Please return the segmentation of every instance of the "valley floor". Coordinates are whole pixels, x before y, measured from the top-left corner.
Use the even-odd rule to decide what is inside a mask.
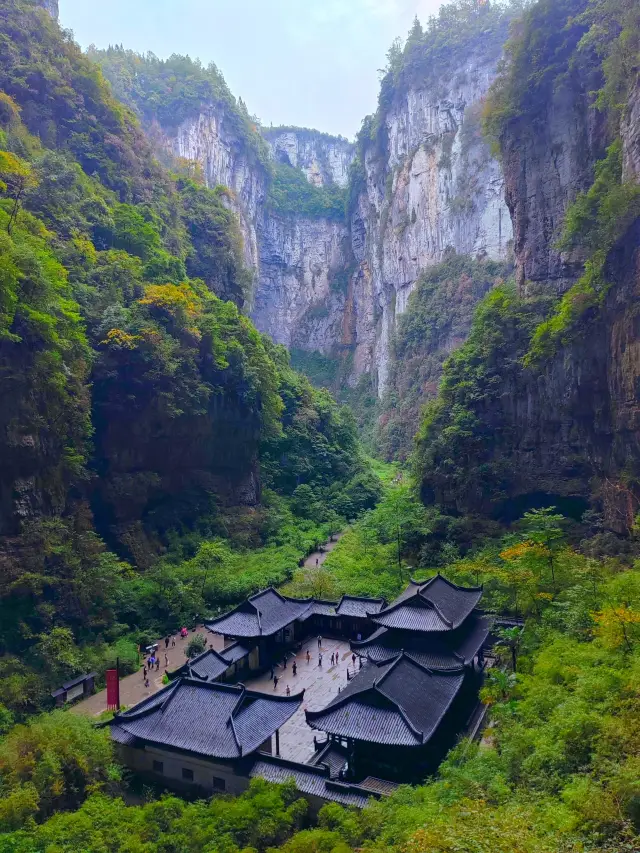
[[[121,705],[129,708],[154,694],[165,686],[162,679],[166,670],[172,671],[183,665],[186,659],[185,652],[187,644],[197,634],[201,634],[206,640],[207,646],[212,643],[215,651],[220,651],[224,648],[223,638],[205,630],[203,626],[198,626],[195,632],[190,632],[186,638],[181,638],[178,633],[174,634],[176,645],[167,649],[168,667],[164,665],[165,648],[164,637],[158,640],[159,656],[161,663],[160,669],[150,674],[149,681],[149,687],[145,687],[142,666],[137,672],[120,679],[120,695]],[[90,697],[70,707],[72,713],[95,717],[99,716],[107,710],[106,688]]]

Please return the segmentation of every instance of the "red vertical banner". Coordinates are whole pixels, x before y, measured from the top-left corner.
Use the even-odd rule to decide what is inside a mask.
[[[107,710],[118,710],[120,706],[119,695],[119,674],[117,669],[106,670],[107,705]]]

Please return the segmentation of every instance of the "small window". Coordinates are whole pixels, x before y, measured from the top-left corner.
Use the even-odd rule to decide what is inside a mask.
[[[156,773],[163,774],[163,762],[158,760],[153,760],[153,771]]]
[[[226,782],[224,778],[213,776],[213,789],[216,791],[226,791]]]
[[[193,781],[194,775],[193,770],[188,768],[182,768],[182,779],[188,781]]]

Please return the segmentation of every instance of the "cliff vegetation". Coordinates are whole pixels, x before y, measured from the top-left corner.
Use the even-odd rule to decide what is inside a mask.
[[[284,583],[310,549],[379,499],[380,486],[361,450],[351,415],[291,368],[287,352],[260,335],[242,311],[248,279],[236,216],[227,208],[223,189],[207,189],[191,178],[170,173],[156,161],[134,114],[116,98],[101,72],[43,10],[27,0],[0,3],[0,331],[0,701],[20,716],[38,709],[62,680],[121,658],[125,666],[137,666],[137,644],[270,583]],[[315,504],[306,503],[304,489],[313,492]]]

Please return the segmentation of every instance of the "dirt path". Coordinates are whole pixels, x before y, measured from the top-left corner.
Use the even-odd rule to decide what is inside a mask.
[[[309,569],[319,568],[325,561],[329,553],[333,551],[344,534],[343,532],[333,535],[333,541],[330,541],[324,544],[323,551],[315,551],[308,556],[304,563],[304,568]]]
[[[163,687],[162,679],[165,671],[165,644],[163,638],[158,640],[159,646],[158,652],[161,663],[160,670],[154,670],[149,676],[149,688],[145,687],[142,664],[138,671],[121,679],[120,684],[120,701],[123,706],[130,707],[152,695]],[[176,646],[172,647],[170,643],[166,653],[168,660],[168,670],[173,670],[185,663],[186,659],[185,651],[188,643],[194,637],[196,633],[204,636],[208,645],[212,643],[216,650],[221,650],[223,646],[223,637],[207,632],[201,624],[195,631],[190,631],[187,637],[183,639],[178,634],[174,635]],[[81,714],[96,717],[107,710],[106,688],[90,697],[70,707],[72,713]]]
[[[146,698],[152,695],[163,687],[162,679],[165,671],[165,652],[168,659],[167,670],[172,671],[182,665],[186,660],[185,649],[190,639],[197,633],[204,635],[207,645],[213,644],[213,648],[219,652],[224,648],[224,642],[221,636],[207,632],[202,625],[198,625],[196,632],[189,632],[188,637],[182,639],[178,634],[174,634],[176,645],[165,650],[164,638],[158,640],[161,665],[158,671],[154,669],[149,678],[149,688],[145,687],[142,665],[136,673],[126,676],[120,680],[120,697],[121,705],[131,707]],[[97,717],[107,710],[105,689],[70,707],[71,712]],[[323,564],[330,552],[335,548],[343,533],[339,533],[323,546],[323,551],[315,551],[305,559],[304,568],[312,573]]]

